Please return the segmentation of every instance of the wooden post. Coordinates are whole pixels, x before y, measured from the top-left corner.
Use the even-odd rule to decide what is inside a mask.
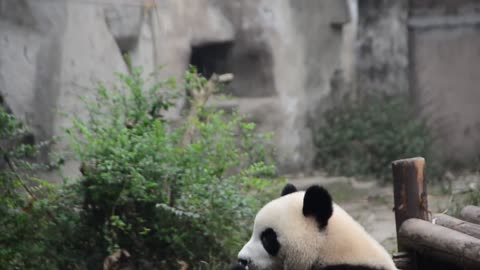
[[[399,252],[406,251],[399,236],[399,231],[402,223],[406,220],[411,218],[415,218],[424,220],[428,220],[428,207],[426,181],[424,179],[424,175],[425,159],[421,157],[417,157],[413,158],[399,160],[392,162],[392,168],[394,183],[394,207],[396,223],[398,250]]]

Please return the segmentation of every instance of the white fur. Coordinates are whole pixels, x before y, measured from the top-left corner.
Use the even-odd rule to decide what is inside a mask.
[[[261,270],[284,269],[293,270],[308,269],[314,264],[319,262],[323,265],[346,264],[380,267],[390,270],[396,269],[390,256],[383,247],[366,232],[363,227],[359,224],[339,206],[335,204],[332,216],[329,220],[327,227],[320,231],[314,217],[306,217],[302,214],[304,191],[293,193],[276,199],[264,206],[258,213],[255,219],[252,237],[239,253],[239,258],[247,258],[254,264],[248,268],[252,270],[256,269]],[[264,249],[260,239],[260,235],[266,228],[272,228],[276,233],[281,247],[278,256],[270,256]]]

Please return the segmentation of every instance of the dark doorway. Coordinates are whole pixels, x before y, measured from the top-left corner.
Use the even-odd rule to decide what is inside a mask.
[[[190,64],[198,68],[199,73],[206,77],[206,78],[210,78],[213,73],[219,74],[232,72],[228,70],[227,63],[231,50],[233,46],[233,42],[224,42],[220,43],[209,43],[197,46],[192,47],[192,50],[190,58]]]
[[[199,73],[209,79],[214,72],[215,74],[233,73],[234,77],[233,81],[225,86],[224,91],[225,94],[230,94],[237,97],[267,97],[276,95],[274,86],[273,69],[273,60],[270,49],[264,44],[251,44],[243,42],[233,42],[223,42],[207,43],[192,47],[190,58],[190,64],[198,68]]]

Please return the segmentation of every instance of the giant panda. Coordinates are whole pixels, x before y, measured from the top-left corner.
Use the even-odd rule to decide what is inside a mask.
[[[392,270],[397,269],[387,251],[365,231],[363,227],[340,207],[334,203],[328,191],[319,185],[310,186],[306,191],[298,191],[294,185],[287,184],[282,191],[281,196],[265,205],[257,214],[254,222],[253,233],[251,237],[238,254],[238,264],[230,269],[267,270],[383,270]]]

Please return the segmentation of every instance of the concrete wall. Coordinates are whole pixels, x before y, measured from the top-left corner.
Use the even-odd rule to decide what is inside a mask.
[[[358,25],[358,36],[356,42],[356,79],[357,91],[359,95],[370,94],[384,94],[391,95],[408,93],[408,66],[407,55],[408,51],[407,36],[407,0],[401,0],[393,1],[387,0],[359,0],[358,3],[359,20]]]
[[[276,132],[274,139],[278,151],[280,167],[288,171],[296,171],[310,167],[314,152],[311,130],[322,109],[328,105],[327,98],[331,93],[331,79],[341,67],[340,58],[350,46],[344,46],[344,26],[350,19],[346,1],[330,0],[270,0],[248,1],[202,0],[191,1],[175,0],[137,2],[100,0],[83,2],[75,1],[0,0],[0,93],[13,112],[33,128],[37,142],[63,134],[63,129],[71,123],[58,112],[85,117],[87,111],[81,106],[80,97],[91,95],[98,80],[108,83],[114,80],[113,72],[128,72],[121,54],[130,53],[133,64],[143,66],[148,73],[165,64],[165,68],[158,75],[158,79],[174,76],[181,78],[188,64],[197,64],[205,74],[233,72],[236,80],[225,89],[236,98],[227,105],[219,101],[218,106],[235,107],[259,124],[259,130]],[[181,98],[169,117],[178,118],[185,102]],[[67,175],[78,173],[76,161],[72,160],[67,165]],[[66,149],[61,139],[54,150]],[[44,159],[52,152],[45,152]]]
[[[345,37],[344,29],[350,22],[351,16],[347,1],[326,0],[322,1],[290,0],[295,12],[294,20],[300,43],[303,47],[297,48],[297,44],[290,50],[302,50],[303,62],[298,66],[302,69],[295,69],[291,71],[297,72],[297,76],[304,79],[300,89],[304,89],[303,96],[298,96],[298,89],[290,89],[288,100],[299,98],[296,102],[298,114],[295,129],[299,133],[299,137],[303,142],[298,151],[300,159],[312,160],[315,153],[311,137],[312,132],[318,129],[321,122],[321,116],[324,111],[333,106],[331,96],[340,94],[333,91],[341,91],[345,89],[332,88],[332,81],[340,79],[335,77],[339,71],[343,74],[341,80],[345,80],[342,68],[341,56],[349,53],[342,51]],[[305,166],[304,171],[309,169]],[[348,46],[344,49],[348,51]]]
[[[447,159],[454,161],[467,161],[477,157],[480,150],[480,14],[480,4],[475,1],[412,1],[411,6],[409,24],[410,56],[410,68],[411,90],[416,99],[421,115],[427,117],[431,126],[438,136],[438,151]]]
[[[308,119],[318,119],[319,108],[325,107],[325,100],[330,94],[330,82],[335,71],[340,68],[340,55],[350,47],[343,47],[343,26],[350,21],[350,13],[346,1],[278,0],[244,1],[203,0],[197,3],[186,5],[181,1],[166,1],[155,9],[153,17],[153,33],[158,42],[155,46],[155,54],[156,64],[167,64],[167,74],[178,76],[182,74],[188,62],[206,66],[204,72],[232,72],[236,79],[226,87],[226,92],[233,95],[235,99],[225,102],[216,101],[219,107],[234,107],[258,124],[259,131],[276,133],[274,138],[280,164],[284,171],[296,171],[311,168],[314,152],[313,142],[311,138],[312,124]],[[208,14],[200,18],[198,14]],[[162,21],[155,25],[155,20]]]
[[[397,1],[375,0],[362,0],[358,2],[359,12],[358,37],[356,41],[356,88],[359,95],[367,93],[394,95],[411,95],[418,109],[419,117],[425,117],[437,139],[436,143],[438,152],[443,158],[458,162],[465,162],[477,157],[480,150],[480,94],[478,87],[480,80],[480,2],[473,0],[403,0]]]
[[[76,2],[22,0],[16,1],[0,0],[0,93],[15,115],[27,123],[33,130],[36,142],[43,142],[64,134],[64,129],[70,125],[70,120],[64,115],[86,117],[86,112],[80,101],[80,97],[86,97],[93,94],[97,82],[101,80],[107,83],[112,82],[115,71],[126,72],[126,66],[116,44],[105,23],[103,8],[93,5],[83,5]],[[51,147],[45,148],[42,154],[44,161],[48,161],[50,154],[68,149],[65,140],[60,139]],[[78,175],[78,162],[67,156],[64,170],[71,176]],[[53,175],[49,180],[60,181],[59,176]]]

